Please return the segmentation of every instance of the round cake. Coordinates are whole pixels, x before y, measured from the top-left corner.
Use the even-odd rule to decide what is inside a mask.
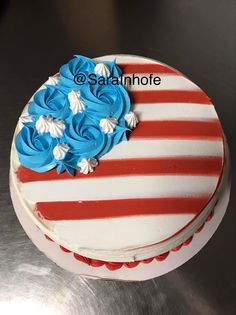
[[[11,153],[10,184],[26,213],[47,238],[55,242],[66,252],[72,252],[75,258],[94,267],[106,265],[108,269],[113,270],[123,267],[134,267],[141,263],[148,263],[154,258],[161,260],[165,259],[170,251],[179,250],[183,244],[187,245],[195,234],[212,215],[221,191],[221,180],[224,169],[224,140],[221,126],[212,102],[202,90],[178,71],[162,63],[146,58],[128,55],[111,55],[92,59],[77,55],[62,67],[57,74],[49,78],[30,99],[19,120],[13,140]]]

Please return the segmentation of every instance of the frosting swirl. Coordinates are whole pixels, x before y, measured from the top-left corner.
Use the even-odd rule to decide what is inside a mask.
[[[135,127],[138,121],[134,113],[130,112],[130,100],[127,90],[120,84],[114,85],[112,79],[121,75],[121,71],[114,60],[97,63],[93,60],[82,56],[75,56],[69,63],[60,67],[60,77],[52,77],[45,83],[43,88],[37,91],[28,107],[27,116],[23,116],[20,121],[22,128],[16,138],[16,146],[21,164],[37,172],[45,172],[55,167],[58,173],[65,171],[73,175],[76,169],[85,174],[91,173],[98,164],[98,159],[106,153],[115,145],[121,141],[127,140],[126,131]],[[102,85],[98,82],[93,84],[88,80],[90,73],[97,77],[101,76],[106,79],[107,83]],[[76,84],[75,78],[76,74],[83,74],[87,79],[83,85]]]
[[[26,167],[39,172],[44,172],[49,170],[55,167],[57,163],[54,157],[53,152],[53,148],[57,145],[57,140],[51,137],[49,133],[43,135],[39,134],[32,124],[28,124],[24,126],[16,137],[15,144],[16,142],[16,147],[21,164]]]
[[[102,85],[97,84],[95,85],[86,85],[81,88],[81,95],[86,105],[86,111],[89,116],[99,120],[103,118],[110,117],[114,118],[119,121],[122,118],[129,112],[130,108],[130,99],[128,93],[122,85],[112,85],[114,84]],[[122,119],[121,122],[123,121],[123,127],[124,125],[124,119]]]
[[[111,61],[103,61],[102,63],[108,68],[110,73],[109,74],[108,76],[111,77],[120,77],[120,76],[122,73],[120,69],[117,65],[115,60]]]
[[[60,79],[59,81],[62,87],[71,90],[77,90],[89,82],[89,77],[92,73],[98,76],[105,76],[110,78],[115,77],[120,77],[121,71],[117,65],[115,61],[105,61],[102,63],[97,63],[93,60],[89,58],[80,55],[76,55],[74,58],[60,68]],[[82,76],[84,80],[81,85],[76,83],[77,76]]]
[[[79,113],[73,116],[68,126],[65,131],[64,136],[66,143],[68,143],[71,148],[70,152],[76,157],[76,163],[81,160],[91,158],[96,158],[101,156],[109,150],[112,144],[112,138],[106,134],[103,133],[97,124],[96,124],[89,118],[84,113]]]
[[[79,85],[76,84],[74,80],[77,75],[83,75],[87,78],[90,73],[94,73],[94,69],[96,64],[92,59],[79,55],[76,55],[75,57],[66,64],[61,67],[59,73],[60,71],[60,84],[65,87],[70,89],[74,89],[77,90],[79,86]]]
[[[29,114],[35,117],[36,118],[40,117],[41,115],[46,116],[52,116],[53,118],[60,119],[64,119],[70,115],[69,101],[68,100],[67,95],[57,88],[53,86],[47,86],[47,88],[39,91],[35,94],[33,100],[29,105],[28,110]]]

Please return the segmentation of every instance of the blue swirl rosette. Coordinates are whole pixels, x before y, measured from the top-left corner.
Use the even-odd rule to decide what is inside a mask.
[[[46,84],[43,89],[39,90],[34,96],[32,101],[28,107],[28,116],[22,117],[21,122],[23,125],[15,140],[16,148],[21,164],[26,167],[38,172],[45,172],[55,168],[58,173],[66,171],[71,175],[74,175],[76,170],[82,173],[87,174],[93,171],[98,164],[98,160],[105,154],[112,149],[112,147],[122,141],[127,140],[126,132],[135,127],[138,121],[134,114],[130,110],[130,99],[127,90],[120,84],[112,85],[112,78],[121,76],[121,71],[114,61],[106,61],[97,63],[93,60],[82,56],[76,56],[60,69],[60,73],[59,82],[55,85]],[[90,84],[89,80],[81,86],[76,85],[73,77],[81,72],[89,79],[90,73],[98,77],[106,78],[106,84]]]
[[[79,85],[75,83],[77,76],[81,75],[81,76],[86,78],[87,81],[89,74],[94,73],[94,71],[96,64],[92,59],[83,56],[77,55],[66,64],[61,67],[59,71],[60,75],[60,79],[59,82],[61,86],[70,89],[78,89]]]
[[[37,131],[33,125],[29,124],[22,128],[20,132],[16,137],[15,143],[18,154],[21,164],[28,168],[38,172],[44,172],[50,170],[56,166],[57,164],[53,154],[53,149],[58,143],[57,139],[53,138],[48,134],[41,135]]]
[[[65,120],[71,113],[69,106],[69,101],[67,95],[63,91],[58,88],[54,87],[55,86],[46,85],[46,88],[44,88],[38,91],[34,96],[33,101],[29,104],[28,111],[30,115],[36,119],[40,116],[42,115],[47,116],[52,116],[53,118]]]
[[[108,135],[101,131],[99,125],[92,120],[84,113],[79,113],[73,116],[65,131],[64,136],[65,141],[71,148],[70,152],[74,155],[76,160],[79,161],[83,159],[87,159],[92,157],[99,158],[107,152],[108,152],[112,145],[112,139]]]

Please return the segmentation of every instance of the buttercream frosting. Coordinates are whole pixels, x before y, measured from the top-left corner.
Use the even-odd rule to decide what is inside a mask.
[[[134,112],[130,111],[129,113],[125,115],[125,120],[129,128],[133,129],[134,128],[135,128],[138,122],[138,119]]]
[[[101,75],[99,76],[109,77],[110,75],[110,71],[107,65],[103,63],[97,63],[94,69],[96,74]]]
[[[67,144],[59,143],[61,144],[57,144],[53,149],[53,154],[56,160],[63,160],[65,158],[66,154],[69,150],[69,146]]]
[[[53,147],[57,144],[57,140],[51,137],[49,133],[43,134],[38,133],[32,124],[26,124],[21,130],[16,137],[16,147],[20,161],[21,161],[22,165],[28,165],[29,168],[38,172],[44,172],[50,170],[56,166],[56,162],[52,153]]]
[[[11,173],[20,195],[25,203],[25,209],[42,231],[60,245],[73,252],[76,258],[83,256],[102,260],[90,263],[100,267],[104,261],[110,261],[112,266],[120,266],[127,261],[127,266],[137,266],[136,260],[144,259],[146,261],[157,255],[160,260],[170,250],[176,250],[201,226],[214,207],[218,193],[224,157],[224,147],[222,134],[214,107],[204,93],[190,81],[173,69],[160,63],[144,58],[129,56],[107,56],[93,62],[91,66],[93,71],[96,64],[101,63],[107,64],[112,75],[112,64],[117,57],[117,62],[125,74],[137,72],[140,77],[145,73],[157,73],[164,76],[163,84],[157,87],[146,86],[144,92],[142,86],[132,85],[129,92],[132,96],[132,108],[139,118],[139,123],[131,135],[129,141],[125,143],[126,133],[137,122],[126,102],[126,94],[121,87],[97,87],[93,89],[88,86],[69,88],[64,85],[58,90],[65,96],[68,112],[63,118],[51,113],[32,115],[34,122],[25,122],[21,132],[17,134],[15,142],[20,160],[20,167],[15,168],[15,153]],[[40,115],[51,116],[53,120],[62,119],[66,127],[60,138],[52,138],[49,132],[41,135],[33,128]],[[78,90],[86,106],[84,110],[75,114],[71,111],[68,95],[73,90]],[[101,128],[100,121],[109,117],[118,120],[111,133],[104,133]],[[54,170],[38,174],[38,168],[45,167],[50,164],[55,166],[58,172],[78,170],[74,178],[65,173],[58,176]],[[55,157],[52,151],[61,144],[68,146]],[[22,166],[34,162],[39,164],[30,165],[31,170]],[[100,161],[93,173],[96,163],[93,158]],[[35,209],[43,218],[38,218],[35,214]],[[82,64],[83,72],[89,63]],[[98,109],[100,105],[103,112],[101,116]],[[40,164],[36,159],[37,154],[40,158]],[[90,104],[94,99],[94,107]]]
[[[48,85],[57,85],[59,81],[58,77],[52,76],[50,76],[46,82],[45,84]]]
[[[65,120],[71,113],[69,106],[69,101],[65,92],[56,87],[52,86],[47,86],[47,88],[39,90],[34,96],[28,107],[28,111],[31,116],[35,119],[39,118],[41,115],[46,116],[51,116],[52,118]]]
[[[51,137],[56,138],[57,138],[61,137],[66,127],[64,121],[55,119],[51,119],[49,123],[49,132],[51,136]]]
[[[79,162],[77,164],[80,169],[80,172],[84,174],[87,174],[94,171],[94,169],[98,164],[97,160],[94,158],[90,158],[88,159],[83,159]]]
[[[75,83],[76,76],[81,75],[86,77],[87,79],[89,74],[94,73],[94,69],[96,64],[95,61],[89,58],[79,55],[77,55],[66,64],[61,67],[59,72],[60,74],[60,84],[65,87],[72,90],[77,90],[79,85]]]
[[[81,95],[80,91],[76,90],[72,90],[72,91],[68,93],[68,97],[70,104],[70,108],[75,116],[78,112],[82,112],[85,108],[85,106],[83,100],[81,99]]]
[[[114,85],[109,80],[107,85],[95,84],[86,84],[89,82],[84,82],[82,86],[76,84],[75,77],[78,75],[83,75],[88,79],[90,74],[94,74],[109,77],[120,76],[121,71],[116,64],[115,60],[98,63],[89,58],[81,56],[76,56],[71,60],[60,68],[60,77],[49,77],[44,89],[40,89],[36,92],[28,106],[28,110],[31,120],[26,119],[22,121],[23,125],[30,124],[30,128],[34,128],[43,137],[61,138],[60,141],[71,147],[70,153],[67,160],[60,164],[61,159],[55,159],[54,165],[59,173],[67,170],[71,175],[75,175],[75,170],[82,170],[78,163],[83,159],[99,159],[115,145],[122,141],[127,139],[126,133],[129,129],[125,121],[125,117],[130,111],[130,100],[129,95],[125,88],[120,84]],[[26,159],[21,160],[21,155],[19,155],[22,165],[31,169],[31,163]],[[40,167],[39,171],[47,170],[47,164],[44,168]],[[28,148],[26,142],[28,139],[24,137],[25,144],[24,148]],[[129,123],[133,126],[135,122]],[[19,136],[22,141],[23,137]],[[36,167],[32,168],[37,171]]]
[[[26,123],[33,122],[33,120],[32,116],[27,114],[24,114],[19,117],[19,122],[22,124]]]
[[[37,131],[39,134],[43,134],[49,132],[50,128],[51,118],[47,117],[43,115],[42,114],[36,122],[35,127]]]
[[[73,163],[74,161],[73,167],[77,167],[77,161],[83,159],[94,158],[92,157],[98,158],[105,154],[105,152],[109,151],[112,145],[112,137],[107,135],[102,132],[98,124],[94,123],[84,112],[76,114],[72,117],[70,122],[64,133],[64,137],[66,142],[71,148],[71,152],[74,157]]]
[[[105,134],[108,134],[113,133],[114,130],[116,125],[117,125],[117,121],[116,119],[111,117],[106,117],[108,118],[104,118],[100,120],[100,124],[99,124],[102,130]]]

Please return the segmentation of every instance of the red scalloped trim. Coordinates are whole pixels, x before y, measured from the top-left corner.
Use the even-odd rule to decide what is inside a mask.
[[[49,236],[45,235],[45,238],[50,241],[54,242]]]
[[[123,266],[129,268],[133,268],[137,266],[141,263],[147,264],[151,263],[154,259],[159,262],[164,261],[168,256],[171,250],[173,252],[179,251],[182,247],[183,246],[188,246],[191,242],[195,233],[200,233],[204,227],[206,222],[208,222],[212,219],[214,212],[213,210],[208,216],[204,223],[198,228],[192,236],[181,244],[172,249],[168,252],[158,255],[154,257],[138,261],[130,262],[107,262],[105,261],[88,258],[73,252],[60,245],[58,245],[60,249],[66,253],[72,253],[75,259],[88,265],[94,267],[100,267],[104,265],[105,265],[108,270],[113,271],[119,269]],[[54,241],[46,235],[44,235],[46,239],[50,241]]]
[[[151,263],[154,259],[154,257],[150,258],[142,260],[141,261],[142,263],[147,264]]]

